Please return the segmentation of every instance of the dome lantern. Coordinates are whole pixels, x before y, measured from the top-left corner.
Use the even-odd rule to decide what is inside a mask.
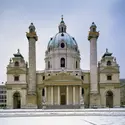
[[[65,23],[63,19],[63,14],[61,20],[59,27],[59,33],[66,33],[66,27]]]

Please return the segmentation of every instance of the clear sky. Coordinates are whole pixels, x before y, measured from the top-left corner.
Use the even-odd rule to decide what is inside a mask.
[[[19,48],[26,61],[28,61],[28,42],[26,37],[26,33],[31,22],[33,22],[36,28],[37,33],[39,38],[39,40],[36,45],[37,65],[37,70],[41,70],[45,68],[44,57],[46,48],[50,37],[54,36],[58,31],[58,24],[60,23],[60,19],[62,14],[64,15],[64,20],[67,26],[67,32],[76,39],[80,50],[82,60],[81,61],[81,68],[87,70],[89,69],[89,42],[87,39],[89,28],[93,21],[97,24],[97,28],[100,32],[100,36],[98,40],[98,60],[100,60],[107,47],[111,53],[115,56],[120,67],[121,74],[120,75],[121,78],[125,78],[125,24],[124,26],[125,20],[125,0],[0,0],[0,82],[6,82],[6,68],[9,62],[9,60],[17,50]]]

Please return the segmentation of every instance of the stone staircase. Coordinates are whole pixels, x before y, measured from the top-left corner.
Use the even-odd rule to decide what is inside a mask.
[[[80,109],[80,105],[48,105],[47,104],[46,109]]]

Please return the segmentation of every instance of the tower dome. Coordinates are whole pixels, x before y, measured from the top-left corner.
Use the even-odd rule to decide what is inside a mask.
[[[49,42],[48,45],[48,49],[52,48],[56,48],[61,47],[62,48],[66,46],[68,48],[73,48],[78,49],[78,46],[76,41],[75,38],[70,35],[66,32],[66,28],[67,28],[63,19],[63,16],[61,20],[61,21],[58,27],[59,28],[59,32],[53,37],[51,37]]]
[[[45,55],[45,64],[46,70],[62,70],[62,68],[68,70],[79,70],[80,68],[80,54],[77,43],[74,37],[70,36],[66,31],[67,27],[64,22],[63,17],[62,17],[61,21],[58,27],[59,28],[59,32],[53,37],[49,39],[51,40],[49,41]]]

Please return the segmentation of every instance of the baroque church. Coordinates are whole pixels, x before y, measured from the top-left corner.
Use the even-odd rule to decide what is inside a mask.
[[[61,21],[58,27],[58,33],[54,37],[50,38],[47,48],[45,52],[45,69],[41,71],[41,70],[36,71],[36,43],[38,40],[38,38],[35,27],[33,23],[29,26],[29,30],[26,35],[28,42],[28,57],[29,55],[28,64],[25,60],[19,49],[17,53],[13,54],[14,55],[10,60],[9,64],[7,66],[7,80],[6,84],[7,94],[7,108],[11,109],[24,108],[41,108],[39,109],[46,108],[54,108],[52,109],[61,108],[91,108],[120,107],[120,81],[119,74],[120,76],[119,66],[117,63],[116,58],[106,49],[100,61],[97,61],[97,41],[99,36],[99,32],[97,32],[97,27],[94,22],[91,24],[88,36],[88,40],[90,43],[90,70],[86,71],[86,70],[81,69],[80,64],[81,59],[80,56],[80,51],[77,43],[74,37],[73,37],[67,33],[67,27],[62,17]]]

